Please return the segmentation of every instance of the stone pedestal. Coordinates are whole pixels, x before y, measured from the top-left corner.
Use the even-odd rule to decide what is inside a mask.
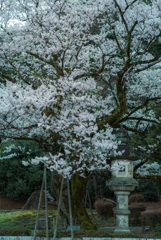
[[[46,229],[46,218],[40,218],[38,221],[38,228],[39,230],[44,229]],[[51,229],[51,218],[48,218],[48,228]]]
[[[133,191],[138,184],[138,181],[132,178],[115,178],[109,180],[108,185],[110,189],[110,190],[114,191],[114,192],[116,196],[116,209],[114,212],[116,215],[116,228],[114,232],[130,232],[129,225],[129,216],[130,212],[128,209],[128,197],[130,193],[130,191]]]
[[[128,217],[129,213],[130,215],[130,211],[128,209],[128,197],[130,193],[131,192],[115,191],[117,205],[116,206],[116,210],[114,212],[116,215],[116,227],[115,232],[130,232],[129,228]]]

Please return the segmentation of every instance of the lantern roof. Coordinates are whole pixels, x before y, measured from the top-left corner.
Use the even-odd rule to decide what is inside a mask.
[[[119,129],[114,129],[114,133],[116,137],[116,140],[121,142],[118,146],[117,152],[122,151],[124,150],[123,154],[120,156],[112,157],[112,159],[124,159],[131,160],[133,161],[138,160],[140,155],[138,151],[137,151],[131,147],[129,145],[129,138],[128,131],[124,129],[122,125],[121,125]]]

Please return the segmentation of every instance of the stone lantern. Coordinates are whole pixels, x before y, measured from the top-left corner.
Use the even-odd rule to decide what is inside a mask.
[[[116,215],[116,227],[114,231],[115,232],[130,232],[129,225],[129,220],[128,220],[130,212],[128,209],[128,197],[131,191],[133,191],[138,184],[137,180],[133,179],[133,162],[134,160],[138,160],[138,158],[136,154],[133,149],[128,146],[128,134],[126,130],[121,126],[121,128],[117,131],[115,131],[116,136],[118,141],[121,141],[121,143],[118,147],[118,151],[120,151],[124,150],[124,153],[120,156],[112,159],[111,166],[113,166],[120,163],[121,162],[125,163],[125,167],[123,170],[119,170],[115,169],[112,173],[112,178],[108,181],[107,185],[109,186],[110,190],[114,191],[114,192],[116,196],[116,208],[114,212]]]

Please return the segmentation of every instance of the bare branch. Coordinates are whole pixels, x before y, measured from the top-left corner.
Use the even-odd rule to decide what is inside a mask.
[[[128,33],[128,41],[127,50],[127,54],[128,60],[126,60],[130,62],[130,55],[131,41],[131,37],[132,33],[135,28],[135,26],[136,26],[138,22],[136,20],[135,22]]]
[[[6,54],[4,54],[6,58],[9,63],[16,71],[20,77],[26,84],[30,85],[23,77],[21,73],[20,72],[8,58]],[[6,79],[7,79],[7,78],[6,77]]]
[[[135,0],[129,5],[126,0],[125,0],[127,5],[127,7],[125,9],[124,14],[129,7],[130,6],[134,4],[134,3],[138,1],[139,0]]]
[[[114,0],[115,3],[119,10],[121,17],[126,29],[127,33],[129,32],[128,26],[126,21],[125,20],[124,16],[122,15],[124,14],[121,9],[119,5],[116,0]]]
[[[48,61],[44,59],[37,54],[27,51],[26,53],[42,61],[43,62],[44,62],[52,66],[57,70],[59,69],[59,66],[55,63],[52,61]],[[54,72],[53,74],[57,77],[57,76]]]
[[[129,117],[128,120],[137,120],[149,122],[154,123],[161,125],[161,123],[157,122],[159,121],[154,120],[141,117],[142,118],[137,117],[139,118],[135,117]]]
[[[118,101],[113,91],[112,86],[110,82],[110,78],[108,82],[102,77],[101,76],[101,80],[104,82],[110,87],[112,95],[113,95],[115,102],[117,106],[118,108],[119,106]]]
[[[123,124],[124,129],[127,129],[125,130],[130,131],[136,133],[141,133],[141,134],[145,132],[147,130],[139,131],[138,129],[134,128],[127,127],[127,126]],[[120,123],[121,123],[121,122],[120,121]]]

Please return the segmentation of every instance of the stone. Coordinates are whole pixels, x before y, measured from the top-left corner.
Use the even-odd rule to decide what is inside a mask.
[[[130,232],[128,216],[129,216],[130,212],[128,208],[128,197],[130,193],[130,191],[133,191],[138,184],[138,181],[132,178],[128,178],[124,177],[126,178],[113,178],[108,181],[108,185],[110,189],[110,190],[114,191],[114,192],[116,196],[116,210],[115,208],[114,213],[116,216],[116,229],[113,231],[117,233],[120,232]]]
[[[39,219],[38,220],[38,228],[39,230],[44,229],[46,229],[46,218],[41,218]],[[48,218],[48,229],[51,229],[51,218]]]
[[[28,199],[24,206],[21,208],[24,210],[37,210],[38,208],[39,199],[40,195],[40,190],[35,190],[37,191],[34,191]],[[41,209],[43,209],[43,207],[45,204],[45,194],[43,190],[43,192],[41,202]],[[48,192],[47,197],[47,202],[51,202],[51,201],[55,203],[57,203],[54,200],[54,199]]]

